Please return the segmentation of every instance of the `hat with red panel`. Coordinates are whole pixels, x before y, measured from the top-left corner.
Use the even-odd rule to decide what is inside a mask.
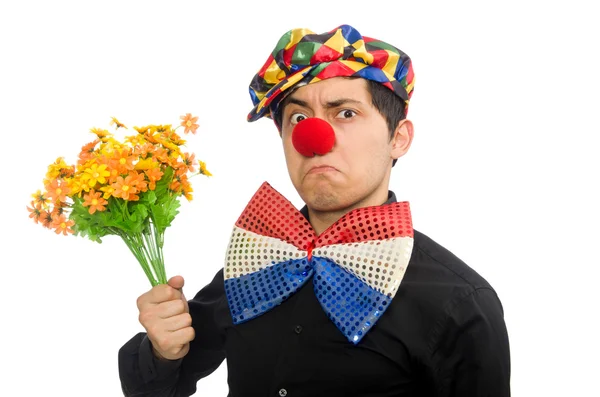
[[[349,25],[342,25],[328,32],[319,34],[304,28],[290,30],[282,36],[262,67],[252,80],[249,87],[250,94],[254,107],[246,118],[251,122],[264,117],[272,118],[280,102],[298,83],[309,84],[333,77],[360,77],[380,83],[391,90],[404,101],[406,112],[414,87],[414,75],[410,58],[403,51],[383,41],[361,35],[355,28]]]

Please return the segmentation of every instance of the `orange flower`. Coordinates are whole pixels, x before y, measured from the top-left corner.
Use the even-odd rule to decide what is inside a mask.
[[[156,168],[152,168],[145,171],[146,176],[148,177],[149,183],[148,188],[151,190],[155,190],[157,180],[158,181],[162,177],[163,173],[157,166]]]
[[[55,203],[54,207],[51,212],[52,214],[53,219],[54,219],[58,216],[62,215],[66,210],[66,208],[70,205],[65,202],[57,202],[59,203]]]
[[[177,193],[183,193],[184,195],[192,191],[191,186],[188,180],[188,178],[186,174],[182,174],[184,175],[175,175],[172,182],[169,187],[169,189]]]
[[[144,192],[148,190],[147,185],[147,183],[145,179],[145,175],[142,171],[142,173],[138,173],[134,171],[131,174],[132,178],[135,182],[136,187],[140,192]]]
[[[53,220],[52,214],[46,211],[42,211],[40,215],[39,219],[43,226],[47,228],[50,228],[51,224],[52,224]]]
[[[51,226],[55,228],[55,233],[58,234],[63,233],[61,234],[66,235],[69,233],[74,233],[74,232],[71,228],[71,226],[75,225],[73,220],[67,220],[66,216],[65,214],[61,214],[61,215],[55,218],[52,222]]]
[[[181,121],[182,119],[181,126],[185,127],[184,133],[188,133],[191,132],[195,134],[197,129],[199,126],[199,124],[196,124],[198,117],[194,117],[189,113],[188,113],[184,116],[180,116]]]
[[[117,170],[119,174],[126,174],[128,170],[134,170],[134,161],[137,160],[137,156],[132,156],[129,149],[126,148],[121,150],[115,150],[112,157],[109,161],[109,165],[111,169]]]
[[[85,201],[81,204],[84,206],[89,206],[89,214],[93,214],[97,211],[105,211],[105,205],[109,203],[104,198],[100,197],[102,192],[97,192],[92,189],[89,194],[84,195]]]
[[[125,179],[121,176],[117,177],[117,180],[111,185],[114,189],[113,193],[112,193],[114,197],[121,198],[125,200],[130,200],[134,201],[134,197],[137,197],[136,194],[138,191],[137,186],[136,188],[137,181],[136,177],[132,175],[127,175]]]
[[[40,202],[31,201],[31,207],[27,207],[27,209],[30,213],[29,217],[33,219],[36,224],[39,222],[39,219],[42,213],[41,206]]]
[[[155,158],[159,161],[165,164],[169,164],[169,155],[166,149],[162,147],[157,147],[154,153],[154,158]]]
[[[155,148],[155,147],[152,143],[146,142],[146,143],[142,145],[137,148],[136,152],[140,157],[144,159],[146,158],[154,152]]]
[[[195,158],[195,154],[184,153],[183,158],[183,162],[187,168],[187,169],[189,172],[193,172],[195,171],[194,164]]]
[[[53,200],[51,201],[57,202],[61,201],[66,202],[67,196],[71,190],[67,185],[67,183],[63,180],[53,179],[46,187],[48,193],[48,197]]]
[[[95,146],[101,141],[97,139],[83,146],[79,155],[78,165],[79,164],[80,165],[86,163],[86,162],[95,158]]]

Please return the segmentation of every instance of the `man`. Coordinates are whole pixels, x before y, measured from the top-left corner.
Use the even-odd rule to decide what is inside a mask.
[[[261,187],[235,225],[223,269],[189,303],[182,294],[183,278],[174,276],[167,285],[156,286],[138,298],[139,318],[147,332],[136,335],[119,350],[119,367],[123,390],[127,396],[189,396],[195,392],[197,380],[210,374],[227,358],[230,396],[510,396],[510,366],[508,338],[501,303],[490,284],[450,252],[412,227],[408,203],[398,203],[388,185],[394,162],[409,150],[413,137],[413,125],[405,116],[415,82],[409,57],[400,50],[384,42],[365,37],[352,27],[344,25],[320,35],[305,29],[295,29],[283,35],[274,50],[249,86],[254,106],[248,117],[250,122],[266,116],[273,119],[280,134],[291,181],[306,205],[299,213],[267,183]]]

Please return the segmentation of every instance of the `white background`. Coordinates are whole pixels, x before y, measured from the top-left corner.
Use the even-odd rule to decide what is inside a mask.
[[[58,1],[3,2],[0,9],[0,124],[2,131],[1,229],[0,350],[2,361],[0,396],[121,396],[117,365],[117,349],[142,328],[137,319],[136,298],[151,287],[138,264],[120,240],[108,236],[100,246],[82,238],[58,236],[27,219],[30,195],[41,187],[47,165],[61,155],[73,163],[82,145],[90,141],[89,127],[108,128],[111,115],[128,125],[179,123],[179,115],[189,112],[200,116],[198,135],[188,137],[188,148],[204,161],[215,177],[194,179],[195,200],[184,205],[166,236],[167,275],[184,275],[188,299],[210,281],[221,266],[229,234],[241,210],[262,181],[268,181],[300,208],[302,204],[288,179],[277,132],[270,121],[245,122],[251,104],[247,86],[283,33],[294,27],[306,27],[320,34],[346,22],[363,34],[387,41],[403,49],[412,57],[417,81],[409,113],[416,129],[412,148],[393,169],[391,187],[400,199],[411,202],[414,226],[460,257],[494,285],[503,303],[511,343],[513,396],[597,396],[599,343],[598,306],[598,222],[598,96],[600,92],[597,15],[589,2],[518,1],[470,2],[380,1],[219,2],[147,1],[64,2]],[[200,396],[226,396],[226,365],[222,365],[213,375],[199,382]]]

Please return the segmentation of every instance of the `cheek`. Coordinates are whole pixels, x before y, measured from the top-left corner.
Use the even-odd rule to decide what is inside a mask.
[[[373,153],[377,151],[378,144],[360,131],[353,131],[351,137],[345,136],[340,136],[340,147],[344,149],[340,152],[343,154],[345,162],[356,171],[364,170],[369,168]]]
[[[353,139],[343,139],[344,137],[340,136],[340,145],[344,149],[339,151],[352,178],[358,182],[362,182],[363,179],[370,179],[375,176],[385,159],[389,150],[388,146],[382,139],[378,139],[372,134],[363,134],[363,131],[353,131]]]
[[[301,155],[296,151],[291,142],[291,139],[287,139],[283,141],[283,145],[284,155],[286,162],[289,174],[292,180],[296,179],[299,168],[301,159]]]

